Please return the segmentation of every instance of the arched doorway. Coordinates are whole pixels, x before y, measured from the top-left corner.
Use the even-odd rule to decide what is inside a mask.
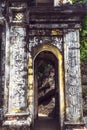
[[[36,123],[35,128],[37,129],[35,130],[40,129],[40,124],[38,129],[38,123],[42,124],[43,128],[45,125],[46,129],[50,126],[51,123],[52,125],[50,129],[55,130],[53,129],[57,130],[59,126],[60,122],[59,112],[60,114],[59,105],[59,85],[58,80],[59,82],[58,69],[58,60],[54,54],[52,52],[48,51],[41,51],[36,57],[34,63],[34,67],[35,71],[34,75],[35,77],[34,81],[35,97],[35,125]]]
[[[47,118],[49,119],[53,119],[52,123],[53,122],[55,118],[56,124],[55,124],[55,121],[53,125],[57,127],[56,129],[51,126],[52,130],[57,129],[60,127],[59,129],[61,129],[63,128],[64,116],[64,89],[63,72],[63,60],[62,55],[56,47],[52,45],[46,44],[42,44],[44,45],[38,46],[34,49],[33,50],[33,60],[34,82],[33,87],[34,85],[34,118],[35,120],[34,125],[36,121],[37,123],[39,118],[43,116],[44,124],[45,122],[47,123]],[[41,83],[38,83],[38,73],[42,73],[43,74],[44,67],[41,71],[41,69],[44,65],[43,64],[47,65],[45,66],[51,66],[49,67],[53,68],[54,73],[54,77],[55,85],[54,90],[52,90],[51,100],[52,98],[54,102],[54,106],[51,110],[50,108],[51,111],[48,111],[48,114],[43,112],[43,111],[41,109],[41,108],[44,109],[47,107],[43,104],[47,104],[47,102],[43,103],[42,104],[42,100],[44,100],[47,98],[45,97],[41,99],[41,97],[39,100],[38,95],[39,93],[40,95],[40,92],[42,88],[41,89],[38,85]],[[40,120],[38,126],[42,123],[43,124]],[[38,130],[38,129],[35,129],[36,126],[35,125],[34,130]],[[44,92],[45,94],[47,89],[45,91],[43,88]],[[50,88],[49,86],[48,84],[48,88]],[[50,124],[51,125],[52,125],[51,121]],[[45,123],[44,126],[46,126],[46,124]],[[40,127],[39,126],[39,130],[41,130],[40,129]],[[48,67],[47,67],[48,69],[50,68]],[[50,99],[49,103],[51,101]],[[41,112],[40,114],[41,110],[42,112],[42,114]],[[56,125],[57,124],[59,125],[56,126]],[[42,107],[45,106],[44,108]],[[48,96],[47,94],[46,96]]]
[[[34,92],[37,92],[37,97],[34,98],[38,100],[37,103],[37,117],[34,118],[42,117],[53,118],[54,118],[58,117],[59,105],[59,100],[58,102],[59,97],[58,90],[58,74],[56,70],[58,70],[58,62],[56,57],[51,52],[47,51],[44,51],[37,55],[37,57],[35,59],[35,65],[34,63],[35,67],[34,66],[35,70],[35,87],[37,87],[37,90]]]

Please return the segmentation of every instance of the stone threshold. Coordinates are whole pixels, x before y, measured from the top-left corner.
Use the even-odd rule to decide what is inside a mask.
[[[24,113],[9,113],[5,114],[5,117],[14,116],[29,116],[31,114],[27,112]]]
[[[33,120],[29,117],[26,119],[22,119],[16,120],[18,119],[10,120],[6,120],[3,124],[3,126],[30,126],[32,121]]]

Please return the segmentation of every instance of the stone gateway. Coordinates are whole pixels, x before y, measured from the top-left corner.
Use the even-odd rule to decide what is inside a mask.
[[[80,74],[80,45],[79,34],[81,26],[81,22],[83,18],[87,13],[87,3],[79,4],[72,4],[72,1],[68,0],[20,0],[4,0],[0,2],[0,115],[1,129],[4,130],[72,130],[77,129],[84,128],[83,116],[82,99],[81,72]]]

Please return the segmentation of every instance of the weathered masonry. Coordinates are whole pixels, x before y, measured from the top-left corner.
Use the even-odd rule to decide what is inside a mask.
[[[36,128],[38,120],[43,117],[43,123],[51,119],[55,121],[59,130],[72,130],[75,128],[84,127],[83,117],[82,98],[81,76],[80,73],[80,49],[79,33],[81,26],[81,21],[83,17],[87,14],[87,4],[72,4],[70,0],[66,1],[54,0],[49,1],[49,0],[4,0],[1,2],[0,0],[0,111],[1,115],[0,119],[2,122],[2,129],[9,130],[37,130]],[[47,66],[49,70],[47,74],[45,71],[44,66]],[[42,81],[42,73],[46,79]],[[55,130],[51,128],[50,130]]]

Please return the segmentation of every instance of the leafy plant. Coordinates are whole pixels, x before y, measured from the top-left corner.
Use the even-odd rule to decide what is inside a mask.
[[[73,4],[74,3],[80,2],[79,3],[83,2],[87,2],[87,0],[72,0]]]
[[[80,43],[81,47],[80,45],[81,56],[80,59],[81,57],[81,62],[83,63],[87,63],[87,16],[85,16],[84,20],[82,22],[82,27],[80,33],[80,41],[81,45]],[[87,1],[87,0],[72,0],[73,3],[86,3]]]
[[[81,61],[85,63],[87,63],[87,16],[86,16],[83,21],[82,23],[82,27],[80,35],[81,47],[80,46],[81,54]]]

